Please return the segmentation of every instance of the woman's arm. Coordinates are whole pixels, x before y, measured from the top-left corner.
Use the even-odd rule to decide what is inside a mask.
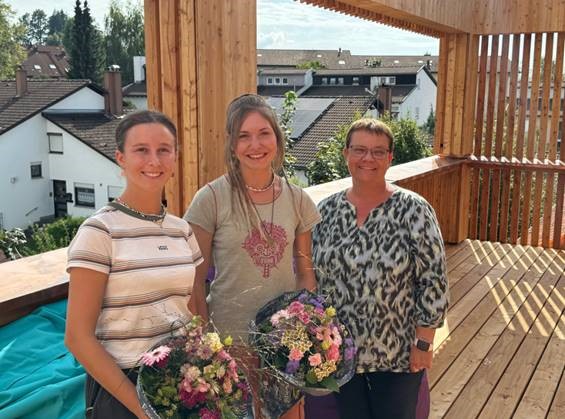
[[[212,247],[213,235],[205,230],[201,227],[195,224],[189,223],[194,233],[200,249],[204,261],[196,267],[196,273],[191,296],[188,305],[189,310],[194,314],[201,316],[206,323],[209,318],[206,300],[206,282],[212,254]]]
[[[310,230],[296,235],[294,243],[294,247],[293,251],[296,264],[297,285],[297,289],[306,289],[311,291],[315,290],[317,285],[312,262],[312,249],[311,232]]]
[[[107,274],[89,269],[76,267],[70,269],[70,279],[67,314],[65,337],[65,344],[70,351],[92,377],[111,394],[139,418],[146,418],[137,397],[135,387],[100,343],[95,336],[96,325],[100,312],[108,276]]]

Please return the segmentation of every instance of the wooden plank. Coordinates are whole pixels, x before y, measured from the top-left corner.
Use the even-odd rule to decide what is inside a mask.
[[[455,109],[455,97],[456,93],[455,88],[455,79],[457,35],[451,34],[447,36],[448,41],[447,66],[446,65],[447,73],[443,76],[446,80],[445,99],[445,110],[443,130],[444,130],[443,142],[442,155],[450,155],[452,150],[452,140]]]
[[[147,98],[148,109],[162,109],[161,99],[162,97],[161,84],[161,74],[159,67],[161,50],[160,35],[160,29],[159,0],[145,0],[144,3],[145,46],[146,50],[146,76]]]
[[[565,187],[565,174],[559,174],[558,179],[556,196],[556,200],[554,222],[554,229],[553,240],[552,244],[554,248],[559,249],[565,248],[565,243],[562,239],[562,229],[564,213]],[[563,153],[565,147],[562,147],[561,152]]]
[[[553,63],[552,56],[553,56],[554,34],[552,33],[546,33],[545,36],[546,41],[544,57],[544,62],[542,67],[543,77],[542,88],[543,86],[542,96],[540,118],[539,141],[538,139],[537,158],[540,159],[545,159],[545,147],[548,140],[549,112],[550,95],[552,90],[551,76]]]
[[[533,54],[534,58],[532,73],[531,97],[529,111],[530,112],[526,150],[525,156],[529,159],[534,159],[536,127],[537,122],[540,78],[542,43],[542,34],[535,34],[535,42]],[[526,244],[530,242],[530,222],[532,175],[531,173],[525,173],[524,189],[522,193],[523,200],[522,202],[521,243]]]
[[[511,73],[510,78],[508,108],[507,129],[503,153],[505,157],[510,158],[513,156],[514,134],[515,127],[516,101],[518,80],[519,58],[520,36],[514,33],[512,41]],[[500,209],[500,221],[498,227],[498,240],[502,242],[508,242],[508,232],[510,204],[511,174],[512,170],[502,170],[502,185]]]
[[[183,75],[180,79],[179,106],[180,115],[178,129],[182,141],[180,145],[180,156],[182,160],[182,173],[177,176],[182,176],[183,193],[181,205],[183,209],[187,208],[192,198],[200,187],[199,170],[199,155],[200,143],[198,121],[198,103],[196,45],[195,5],[193,0],[181,0],[179,4],[179,23],[180,33],[185,34],[179,38],[179,74]]]
[[[438,87],[436,99],[436,126],[434,142],[434,154],[439,155],[443,153],[443,143],[448,140],[444,135],[446,98],[445,96],[447,80],[446,73],[447,75],[447,60],[449,43],[447,34],[443,34],[440,38],[439,45],[439,50],[440,52],[438,62]]]
[[[465,155],[463,151],[463,118],[465,97],[467,93],[465,89],[465,78],[469,64],[467,61],[469,44],[471,38],[471,34],[458,34],[456,37],[455,64],[454,73],[454,91],[453,110],[453,128],[452,132],[451,149],[450,155],[461,157]]]
[[[477,99],[477,92],[479,72],[478,70],[479,58],[479,36],[475,35],[469,35],[469,46],[467,50],[465,83],[464,92],[465,100],[464,104],[463,127],[463,139],[461,153],[466,156],[473,153],[473,132],[475,128],[474,124]]]
[[[445,246],[445,250],[446,258],[449,264],[449,259],[459,252],[464,251],[470,247],[468,246],[471,246],[472,241],[468,239],[466,239],[459,243],[455,244],[446,244]]]
[[[461,241],[469,236],[469,213],[470,205],[469,198],[471,191],[471,170],[468,165],[460,165],[460,172],[458,196],[458,201],[454,202],[448,199],[443,201],[451,202],[455,205],[454,214],[457,221],[455,236],[456,241]],[[443,180],[450,183],[454,182],[454,179],[443,178]]]
[[[483,242],[476,240],[465,240],[465,245],[460,252],[450,255],[446,255],[447,259],[447,273],[449,280],[450,286],[454,285],[456,281],[453,283],[454,276],[457,276],[457,273],[461,273],[461,266],[469,267],[470,268],[463,273],[466,273],[481,262],[486,256],[494,250],[496,244],[488,242]],[[461,278],[463,275],[459,275]]]
[[[537,155],[538,159],[545,159],[545,145],[548,140],[548,131],[549,105],[552,67],[553,63],[552,57],[553,53],[553,42],[554,34],[549,32],[546,36],[546,43],[545,56],[543,70],[543,90],[540,129],[538,144]],[[544,179],[544,172],[537,172],[534,190],[532,223],[531,242],[532,246],[537,246],[540,241],[540,216],[542,204],[542,194]],[[550,192],[546,187],[546,192]]]
[[[491,169],[483,169],[481,173],[483,178],[480,181],[481,188],[480,199],[480,209],[479,240],[487,240],[488,224],[489,216],[489,199],[491,180]]]
[[[485,148],[484,155],[488,157],[492,156],[493,136],[493,128],[495,116],[495,112],[496,94],[498,67],[497,68],[499,45],[499,36],[494,34],[491,38],[491,50],[489,59],[490,61],[488,78],[489,77],[487,105],[487,113],[485,135],[484,142],[485,140]]]
[[[533,290],[526,282],[519,288],[522,294],[529,294],[523,304],[518,304],[515,300],[505,299],[497,311],[487,322],[461,353],[431,392],[432,400],[432,417],[459,418],[477,417],[491,391],[543,306],[543,301],[539,300],[540,296],[548,295],[547,289],[552,289],[559,279],[559,274],[555,274],[554,270],[548,270],[543,275]],[[501,327],[504,331],[500,335]]]
[[[501,245],[497,243],[497,250],[488,255],[483,262],[461,278],[450,291],[451,296],[450,301],[451,306],[449,311],[447,323],[448,327],[437,330],[434,339],[434,347],[439,347],[448,337],[450,331],[455,329],[469,314],[481,300],[491,290],[510,267],[524,252],[523,247],[517,247],[513,250],[511,245]],[[457,288],[460,290],[466,290],[467,294],[458,291],[454,297],[452,289]],[[488,280],[481,279],[488,277]],[[460,284],[464,285],[457,287]]]
[[[565,305],[565,299],[557,293],[553,293],[545,302],[543,307],[502,376],[499,380],[480,414],[478,418],[511,418],[520,401],[522,394],[526,389],[532,377],[558,322]],[[565,364],[565,351],[561,358]],[[552,392],[550,387],[546,385],[546,391]],[[565,286],[565,276],[560,283]],[[561,260],[562,264],[565,264],[565,260]],[[543,294],[538,296],[543,299]]]
[[[546,417],[548,419],[562,419],[565,415],[565,373],[562,371],[561,379],[550,409]]]
[[[471,183],[470,205],[469,228],[469,238],[473,239],[477,239],[479,235],[478,231],[479,223],[479,207],[480,185],[479,181],[480,177],[480,173],[481,169],[477,167],[471,169],[472,176]]]
[[[524,151],[525,129],[527,105],[527,98],[528,94],[531,47],[531,42],[534,35],[532,34],[526,34],[523,38],[522,66],[520,73],[520,104],[518,108],[519,114],[517,127],[516,150],[515,154],[518,159],[522,159],[525,155]]]
[[[524,419],[544,417],[550,409],[553,397],[558,392],[559,380],[563,373],[565,362],[565,334],[558,324],[552,335],[540,361],[535,370],[526,390],[519,403],[513,417],[516,419]],[[565,324],[565,317],[562,313],[560,321],[561,325]],[[563,402],[563,412],[565,412],[565,396]],[[561,391],[565,394],[565,386]]]
[[[495,145],[494,150],[494,155],[500,158],[502,155],[504,136],[504,129],[506,101],[506,97],[508,78],[508,60],[510,39],[509,35],[503,35],[502,40],[502,47],[500,59],[500,69],[498,84],[498,86],[496,120]]]
[[[551,118],[551,123],[550,136],[548,146],[548,159],[552,161],[556,160],[557,142],[560,117],[561,101],[561,94],[563,83],[563,68],[565,40],[565,32],[559,32],[558,37],[556,51],[556,55],[555,68],[553,76],[553,98]],[[565,116],[565,109],[563,109],[564,113]]]
[[[539,249],[528,247],[526,251],[526,257],[521,264],[514,269],[507,272],[503,280],[498,282],[491,292],[485,296],[468,316],[457,326],[450,330],[449,337],[445,344],[434,351],[434,362],[433,367],[429,372],[430,387],[433,388],[440,381],[442,376],[465,348],[473,340],[489,320],[493,324],[490,329],[484,329],[493,335],[499,336],[506,326],[506,322],[490,320],[495,316],[500,316],[499,306],[503,306],[507,304],[512,304],[517,307],[525,301],[528,295],[527,287],[530,291],[537,283],[554,259],[556,254],[546,253]]]
[[[493,169],[492,172],[492,183],[490,195],[490,201],[491,199],[490,208],[489,237],[489,241],[499,241],[498,238],[500,202],[501,188],[500,182],[501,176],[501,169]]]

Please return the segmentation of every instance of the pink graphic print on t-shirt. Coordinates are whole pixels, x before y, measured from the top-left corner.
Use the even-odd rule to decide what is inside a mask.
[[[282,258],[284,250],[288,243],[286,231],[281,226],[267,222],[262,222],[265,230],[271,238],[269,241],[265,238],[261,237],[260,231],[255,227],[247,237],[242,245],[252,259],[256,266],[263,268],[262,276],[267,279],[270,275],[270,270],[278,264]]]

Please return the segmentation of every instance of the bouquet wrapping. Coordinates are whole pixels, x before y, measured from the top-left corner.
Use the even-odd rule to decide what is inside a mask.
[[[146,414],[150,419],[171,418],[218,419],[223,418],[234,419],[246,417],[251,408],[251,397],[247,381],[240,371],[236,362],[225,348],[231,345],[231,338],[226,338],[223,343],[217,333],[204,333],[201,317],[195,316],[186,327],[186,334],[168,338],[160,342],[142,356],[137,385],[137,393]]]
[[[250,344],[259,355],[264,367],[272,372],[284,381],[311,395],[325,395],[335,391],[339,391],[339,387],[351,379],[355,371],[356,359],[356,348],[348,330],[337,318],[335,309],[325,302],[325,298],[305,290],[286,293],[268,303],[259,310],[255,320],[250,326]]]

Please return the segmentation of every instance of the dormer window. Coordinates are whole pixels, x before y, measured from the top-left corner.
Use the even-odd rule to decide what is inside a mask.
[[[347,63],[343,60],[340,60],[339,59],[338,64],[342,65],[344,65]]]
[[[34,67],[35,70],[41,70],[41,66],[37,64],[35,64]]]

